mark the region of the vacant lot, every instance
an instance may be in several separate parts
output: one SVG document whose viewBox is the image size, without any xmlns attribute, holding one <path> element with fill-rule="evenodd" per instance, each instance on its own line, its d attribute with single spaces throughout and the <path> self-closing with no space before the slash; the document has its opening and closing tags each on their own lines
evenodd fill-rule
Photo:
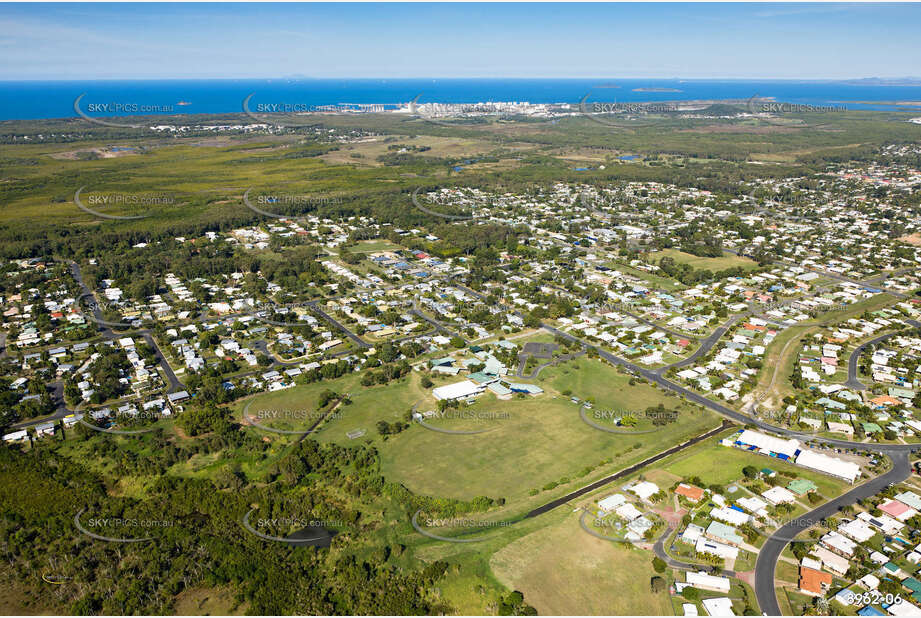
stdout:
<svg viewBox="0 0 921 618">
<path fill-rule="evenodd" d="M 563 522 L 540 530 L 513 542 L 493 555 L 490 565 L 497 578 L 510 589 L 522 591 L 528 603 L 535 607 L 541 615 L 665 615 L 671 612 L 667 593 L 651 593 L 650 579 L 656 575 L 651 566 L 651 554 L 623 544 L 606 541 L 591 536 L 582 530 L 578 522 L 579 515 L 573 512 Z"/>
<path fill-rule="evenodd" d="M 735 267 L 741 267 L 746 270 L 757 268 L 757 263 L 747 258 L 733 255 L 727 255 L 718 258 L 700 257 L 680 251 L 676 249 L 667 249 L 662 251 L 653 253 L 650 256 L 652 260 L 656 262 L 660 261 L 662 257 L 670 257 L 674 259 L 676 263 L 683 264 L 688 264 L 694 268 L 699 269 L 706 269 L 714 272 Z"/>
<path fill-rule="evenodd" d="M 874 311 L 891 304 L 896 300 L 886 294 L 879 294 L 854 304 L 843 311 L 836 311 L 821 315 L 815 320 L 810 320 L 788 327 L 778 334 L 767 349 L 762 370 L 758 377 L 758 383 L 753 390 L 754 393 L 766 393 L 761 402 L 763 408 L 770 409 L 778 407 L 781 400 L 793 391 L 790 379 L 802 346 L 800 340 L 807 338 L 827 327 L 839 324 L 849 318 L 861 315 L 867 311 Z"/>
</svg>

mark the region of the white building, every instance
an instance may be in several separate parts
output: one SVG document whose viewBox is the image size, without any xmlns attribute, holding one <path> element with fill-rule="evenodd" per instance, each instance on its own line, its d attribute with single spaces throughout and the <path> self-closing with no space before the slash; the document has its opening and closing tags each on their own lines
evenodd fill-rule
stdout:
<svg viewBox="0 0 921 618">
<path fill-rule="evenodd" d="M 822 472 L 848 481 L 853 483 L 855 479 L 859 477 L 861 473 L 859 465 L 855 463 L 846 461 L 809 450 L 803 450 L 796 459 L 796 464 L 804 467 Z"/>
<path fill-rule="evenodd" d="M 701 602 L 709 616 L 734 616 L 735 614 L 732 608 L 732 604 L 730 599 L 726 597 L 718 597 L 701 600 Z"/>
<path fill-rule="evenodd" d="M 477 384 L 469 379 L 459 382 L 435 388 L 432 392 L 433 396 L 438 400 L 446 400 L 463 399 L 480 394 L 485 390 L 485 387 Z"/>
<path fill-rule="evenodd" d="M 686 580 L 689 586 L 705 590 L 728 593 L 730 589 L 730 579 L 720 576 L 714 576 L 702 571 L 696 573 L 690 571 L 686 573 Z"/>
<path fill-rule="evenodd" d="M 610 512 L 626 502 L 626 497 L 621 494 L 613 494 L 606 497 L 600 501 L 598 505 L 601 510 L 605 512 Z"/>
</svg>

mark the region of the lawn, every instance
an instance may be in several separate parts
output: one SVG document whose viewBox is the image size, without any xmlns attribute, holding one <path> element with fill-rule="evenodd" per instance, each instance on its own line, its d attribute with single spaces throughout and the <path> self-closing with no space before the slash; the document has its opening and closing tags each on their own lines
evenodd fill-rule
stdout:
<svg viewBox="0 0 921 618">
<path fill-rule="evenodd" d="M 679 290 L 688 287 L 673 279 L 652 273 L 637 269 L 622 262 L 616 261 L 606 263 L 606 266 L 613 268 L 626 274 L 637 277 L 645 281 L 650 285 L 670 291 Z"/>
<path fill-rule="evenodd" d="M 775 575 L 775 579 L 780 579 L 797 585 L 799 578 L 799 567 L 783 560 L 778 560 Z"/>
<path fill-rule="evenodd" d="M 754 270 L 759 265 L 755 262 L 747 258 L 728 254 L 718 258 L 700 257 L 680 251 L 676 249 L 665 249 L 665 250 L 653 253 L 650 256 L 651 260 L 657 263 L 663 257 L 672 257 L 677 264 L 687 264 L 696 269 L 705 269 L 714 272 L 735 267 L 741 267 L 746 270 Z"/>
<path fill-rule="evenodd" d="M 819 493 L 829 499 L 840 494 L 845 487 L 850 487 L 844 482 L 777 459 L 753 454 L 734 448 L 722 446 L 712 441 L 694 447 L 680 454 L 676 454 L 663 469 L 682 477 L 697 475 L 706 483 L 723 485 L 740 480 L 743 476 L 742 469 L 749 465 L 760 468 L 769 467 L 777 471 L 792 471 L 799 477 L 811 480 L 818 486 Z"/>
<path fill-rule="evenodd" d="M 643 412 L 647 408 L 661 403 L 667 408 L 674 408 L 680 406 L 683 400 L 669 395 L 648 384 L 637 383 L 631 386 L 630 382 L 631 376 L 623 374 L 604 362 L 583 358 L 542 370 L 536 381 L 545 389 L 552 389 L 557 392 L 570 391 L 572 395 L 583 400 L 592 400 L 595 408 L 601 410 L 619 410 L 631 412 Z"/>
<path fill-rule="evenodd" d="M 380 439 L 375 424 L 380 420 L 392 423 L 405 420 L 405 415 L 411 410 L 414 404 L 419 403 L 421 409 L 431 409 L 434 405 L 434 400 L 427 389 L 421 388 L 419 372 L 413 372 L 408 376 L 389 384 L 370 387 L 357 385 L 349 391 L 352 403 L 339 408 L 337 415 L 326 423 L 316 437 L 320 442 L 336 442 L 344 445 L 354 441 L 348 437 L 349 432 L 365 430 L 362 440 L 371 438 Z"/>
<path fill-rule="evenodd" d="M 339 406 L 313 437 L 345 445 L 371 441 L 379 451 L 385 479 L 405 484 L 414 493 L 467 500 L 480 495 L 507 499 L 504 517 L 512 517 L 717 426 L 720 420 L 710 412 L 668 396 L 646 384 L 629 385 L 629 378 L 597 360 L 582 359 L 541 373 L 544 395 L 500 400 L 491 393 L 484 393 L 473 406 L 462 405 L 447 418 L 430 417 L 426 424 L 451 431 L 487 431 L 475 434 L 453 434 L 434 431 L 415 422 L 396 435 L 379 436 L 377 421 L 404 422 L 407 413 L 416 404 L 420 413 L 437 409 L 429 389 L 422 388 L 418 371 L 390 384 L 371 387 L 359 386 L 356 375 L 256 396 L 247 413 L 251 416 L 270 411 L 316 411 L 318 394 L 327 388 L 339 393 L 350 392 L 351 404 Z M 558 393 L 557 388 L 571 388 L 583 397 L 595 397 L 597 405 L 585 414 L 597 425 L 614 427 L 609 417 L 596 417 L 593 413 L 608 410 L 642 410 L 662 402 L 668 410 L 679 410 L 678 421 L 656 428 L 646 418 L 629 431 L 656 430 L 648 433 L 611 433 L 597 429 L 580 418 L 580 407 Z M 260 424 L 290 430 L 309 426 L 310 418 L 301 421 L 260 419 Z M 220 462 L 188 461 L 184 473 L 198 475 Z M 251 427 L 254 431 L 280 446 L 295 438 Z M 436 386 L 456 381 L 460 378 L 433 377 Z M 239 419 L 247 400 L 233 404 Z M 348 437 L 357 430 L 365 430 L 361 436 Z"/>
<path fill-rule="evenodd" d="M 416 424 L 380 445 L 385 477 L 403 482 L 413 491 L 429 495 L 467 499 L 480 495 L 506 499 L 509 503 L 527 498 L 531 489 L 539 490 L 550 482 L 558 482 L 570 491 L 601 475 L 602 471 L 613 472 L 718 425 L 718 420 L 712 413 L 684 404 L 676 422 L 657 429 L 645 420 L 635 430 L 656 429 L 648 434 L 609 433 L 591 426 L 580 418 L 579 407 L 556 392 L 553 385 L 578 385 L 580 395 L 597 397 L 598 402 L 594 410 L 585 412 L 594 423 L 614 425 L 607 419 L 593 417 L 593 412 L 605 410 L 642 410 L 661 401 L 671 410 L 682 404 L 677 398 L 668 398 L 648 385 L 630 386 L 626 377 L 600 362 L 583 360 L 578 374 L 572 367 L 566 374 L 558 367 L 541 374 L 550 376 L 543 383 L 546 392 L 541 396 L 502 401 L 487 392 L 472 406 L 461 405 L 460 413 L 493 418 L 453 419 L 429 419 L 428 424 L 453 431 L 487 431 L 466 435 L 439 433 Z M 354 412 L 347 408 L 343 419 L 332 421 L 324 432 L 345 433 L 340 427 Z M 402 410 L 413 399 L 397 392 L 398 409 Z M 540 491 L 534 501 L 545 501 L 562 491 L 562 487 L 555 493 Z M 612 464 L 588 472 L 585 467 L 593 467 L 610 458 Z M 379 415 L 381 397 L 376 397 L 374 408 Z M 423 412 L 435 406 L 420 405 L 419 410 Z M 364 423 L 371 433 L 374 425 Z M 351 408 L 359 406 L 357 398 Z"/>
<path fill-rule="evenodd" d="M 387 241 L 362 241 L 353 246 L 349 246 L 348 250 L 353 253 L 369 253 L 385 251 L 393 251 L 403 249 L 400 245 Z"/>
<path fill-rule="evenodd" d="M 249 604 L 245 602 L 241 603 L 235 599 L 233 590 L 227 587 L 210 588 L 204 587 L 186 589 L 176 596 L 174 602 L 175 611 L 177 615 L 245 615 Z"/>
<path fill-rule="evenodd" d="M 651 566 L 652 554 L 625 544 L 608 542 L 591 536 L 582 530 L 578 522 L 579 515 L 571 512 L 563 522 L 546 527 L 511 543 L 493 555 L 490 565 L 497 578 L 510 589 L 521 591 L 529 604 L 535 607 L 540 615 L 666 615 L 671 612 L 668 593 L 651 593 L 650 580 L 656 575 Z"/>
</svg>

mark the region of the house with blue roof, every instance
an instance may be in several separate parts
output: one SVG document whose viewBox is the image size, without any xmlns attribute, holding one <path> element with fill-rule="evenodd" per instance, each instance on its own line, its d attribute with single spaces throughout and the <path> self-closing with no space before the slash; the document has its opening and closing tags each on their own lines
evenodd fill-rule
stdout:
<svg viewBox="0 0 921 618">
<path fill-rule="evenodd" d="M 827 397 L 823 397 L 818 399 L 816 403 L 823 406 L 827 410 L 829 409 L 841 411 L 846 409 L 846 404 L 842 403 L 843 402 L 833 400 Z"/>
</svg>

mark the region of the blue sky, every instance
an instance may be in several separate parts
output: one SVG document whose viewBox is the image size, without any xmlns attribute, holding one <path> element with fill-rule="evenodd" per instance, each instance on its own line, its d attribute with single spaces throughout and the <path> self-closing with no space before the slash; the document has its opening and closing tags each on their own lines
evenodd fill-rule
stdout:
<svg viewBox="0 0 921 618">
<path fill-rule="evenodd" d="M 0 79 L 111 79 L 311 77 L 638 77 L 824 79 L 921 74 L 921 4 L 348 4 L 0 4 Z"/>
</svg>

